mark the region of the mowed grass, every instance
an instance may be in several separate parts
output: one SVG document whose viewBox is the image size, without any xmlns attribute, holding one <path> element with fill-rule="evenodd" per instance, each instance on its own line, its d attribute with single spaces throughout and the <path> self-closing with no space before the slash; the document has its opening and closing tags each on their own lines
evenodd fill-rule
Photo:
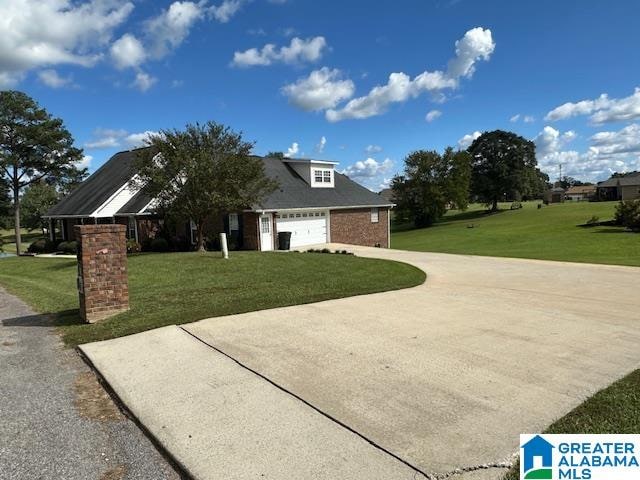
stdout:
<svg viewBox="0 0 640 480">
<path fill-rule="evenodd" d="M 631 233 L 620 227 L 613 226 L 579 227 L 593 216 L 599 217 L 600 221 L 613 220 L 616 202 L 569 202 L 536 208 L 539 202 L 526 202 L 520 210 L 508 210 L 510 204 L 501 204 L 502 211 L 488 215 L 482 205 L 474 205 L 466 212 L 449 212 L 442 221 L 429 228 L 411 229 L 396 227 L 391 239 L 391 246 L 396 249 L 506 257 L 513 257 L 565 261 L 640 266 L 640 234 Z"/>
<path fill-rule="evenodd" d="M 546 429 L 544 433 L 557 434 L 563 433 L 570 434 L 637 434 L 640 430 L 640 370 L 637 370 L 597 393 Z M 504 480 L 517 480 L 519 476 L 519 468 L 517 464 L 505 475 Z"/>
<path fill-rule="evenodd" d="M 222 259 L 219 253 L 186 253 L 146 254 L 128 257 L 131 310 L 101 323 L 90 325 L 80 323 L 78 312 L 78 295 L 76 289 L 76 260 L 49 258 L 12 258 L 0 259 L 0 284 L 10 292 L 19 296 L 41 313 L 54 314 L 66 344 L 74 345 L 117 337 L 171 324 L 179 324 L 211 317 L 404 288 L 422 284 L 426 278 L 424 272 L 410 265 L 397 262 L 333 254 L 232 252 L 229 260 Z"/>
<path fill-rule="evenodd" d="M 0 229 L 0 238 L 3 242 L 2 248 L 4 252 L 15 254 L 16 252 L 15 237 L 15 233 L 13 229 L 8 230 L 6 229 Z M 38 238 L 42 238 L 44 234 L 39 230 L 35 230 L 31 231 L 26 229 L 21 229 L 21 251 L 22 253 L 26 252 L 32 241 Z"/>
</svg>

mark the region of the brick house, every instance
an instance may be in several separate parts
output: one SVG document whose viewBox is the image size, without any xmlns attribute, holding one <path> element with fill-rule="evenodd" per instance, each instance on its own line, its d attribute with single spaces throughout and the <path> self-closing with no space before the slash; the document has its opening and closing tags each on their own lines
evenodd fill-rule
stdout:
<svg viewBox="0 0 640 480">
<path fill-rule="evenodd" d="M 277 232 L 282 231 L 291 232 L 291 248 L 328 242 L 336 242 L 370 246 L 389 247 L 390 223 L 389 211 L 393 204 L 335 170 L 336 162 L 268 157 L 259 157 L 263 160 L 266 175 L 277 181 L 279 187 L 263 200 L 262 204 L 249 207 L 242 211 L 227 213 L 211 220 L 206 233 L 209 238 L 215 238 L 219 232 L 226 232 L 237 248 L 266 251 L 277 249 Z M 141 243 L 156 236 L 164 227 L 165 221 L 154 209 L 154 201 L 131 182 L 135 178 L 134 163 L 139 149 L 117 153 L 69 195 L 47 212 L 53 241 L 57 226 L 64 240 L 73 238 L 73 225 L 83 224 L 119 223 L 127 226 L 127 237 Z M 184 222 L 174 233 L 188 243 L 195 244 L 195 230 L 191 222 Z"/>
<path fill-rule="evenodd" d="M 597 188 L 597 196 L 598 200 L 603 201 L 628 200 L 640 199 L 640 172 L 632 172 L 621 176 L 613 176 L 607 180 L 598 183 Z"/>
</svg>

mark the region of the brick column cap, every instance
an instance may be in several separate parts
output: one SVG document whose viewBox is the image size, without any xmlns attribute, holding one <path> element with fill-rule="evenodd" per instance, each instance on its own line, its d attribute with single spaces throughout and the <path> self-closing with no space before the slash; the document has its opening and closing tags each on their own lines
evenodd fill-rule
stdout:
<svg viewBox="0 0 640 480">
<path fill-rule="evenodd" d="M 88 225 L 74 225 L 74 232 L 78 234 L 83 235 L 99 233 L 122 233 L 126 232 L 126 226 L 121 224 L 92 224 Z"/>
</svg>

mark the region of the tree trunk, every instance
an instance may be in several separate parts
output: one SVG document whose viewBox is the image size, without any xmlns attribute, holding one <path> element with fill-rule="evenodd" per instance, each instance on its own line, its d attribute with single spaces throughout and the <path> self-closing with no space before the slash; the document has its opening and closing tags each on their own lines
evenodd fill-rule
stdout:
<svg viewBox="0 0 640 480">
<path fill-rule="evenodd" d="M 20 216 L 20 207 L 19 188 L 14 185 L 13 189 L 14 209 L 14 224 L 15 234 L 16 252 L 19 256 L 21 252 L 21 239 Z"/>
<path fill-rule="evenodd" d="M 495 212 L 496 211 L 498 210 L 498 199 L 496 198 L 493 199 L 492 207 L 491 211 Z"/>
<path fill-rule="evenodd" d="M 197 225 L 197 251 L 202 252 L 206 252 L 205 246 L 204 243 L 204 226 L 202 221 L 199 221 Z"/>
</svg>

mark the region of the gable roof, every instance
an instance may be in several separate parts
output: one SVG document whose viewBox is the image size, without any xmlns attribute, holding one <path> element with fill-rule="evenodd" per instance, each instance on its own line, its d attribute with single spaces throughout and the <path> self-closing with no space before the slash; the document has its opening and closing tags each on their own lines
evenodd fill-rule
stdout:
<svg viewBox="0 0 640 480">
<path fill-rule="evenodd" d="M 568 189 L 566 190 L 566 194 L 588 194 L 595 193 L 597 187 L 594 185 L 582 185 L 580 186 L 572 186 Z"/>
<path fill-rule="evenodd" d="M 356 207 L 392 206 L 392 203 L 366 188 L 334 170 L 334 188 L 313 188 L 289 165 L 288 161 L 272 157 L 260 157 L 264 161 L 266 175 L 278 182 L 279 188 L 266 197 L 261 204 L 254 206 L 254 210 L 276 210 L 305 208 Z"/>
<path fill-rule="evenodd" d="M 622 176 L 616 177 L 612 177 L 607 180 L 598 183 L 598 187 L 606 187 L 629 186 L 633 186 L 640 185 L 640 172 L 635 172 Z"/>
<path fill-rule="evenodd" d="M 95 172 L 84 181 L 73 191 L 47 212 L 46 217 L 65 216 L 89 216 L 108 200 L 112 195 L 129 182 L 135 173 L 133 169 L 134 162 L 140 149 L 117 153 L 113 156 Z"/>
<path fill-rule="evenodd" d="M 311 163 L 315 161 L 305 160 L 296 161 L 296 168 L 291 167 L 289 159 L 284 160 L 279 158 L 254 156 L 263 160 L 266 175 L 278 182 L 279 187 L 269 195 L 258 205 L 253 206 L 254 210 L 274 210 L 308 208 L 330 208 L 392 206 L 393 204 L 334 170 L 334 188 L 313 188 L 296 171 L 301 163 Z M 127 184 L 136 173 L 134 167 L 136 156 L 142 149 L 117 153 L 66 197 L 48 211 L 45 217 L 74 216 L 89 216 Z M 118 209 L 116 215 L 137 215 L 153 200 L 141 190 Z"/>
</svg>

